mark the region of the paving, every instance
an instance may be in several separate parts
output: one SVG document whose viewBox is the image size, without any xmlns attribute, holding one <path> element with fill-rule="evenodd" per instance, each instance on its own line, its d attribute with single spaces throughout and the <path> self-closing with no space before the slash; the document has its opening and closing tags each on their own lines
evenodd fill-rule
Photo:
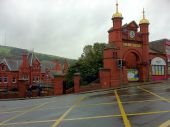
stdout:
<svg viewBox="0 0 170 127">
<path fill-rule="evenodd" d="M 78 94 L 73 94 L 54 97 L 48 98 L 34 99 L 18 100 L 0 101 L 0 127 L 49 127 L 166 127 L 170 126 L 170 83 L 167 81 L 161 83 L 136 86 L 125 88 L 113 90 L 101 91 L 88 93 Z"/>
</svg>

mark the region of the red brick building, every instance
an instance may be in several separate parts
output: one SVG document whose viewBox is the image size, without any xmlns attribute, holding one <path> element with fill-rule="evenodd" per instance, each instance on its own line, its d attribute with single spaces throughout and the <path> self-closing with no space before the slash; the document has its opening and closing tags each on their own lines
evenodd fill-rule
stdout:
<svg viewBox="0 0 170 127">
<path fill-rule="evenodd" d="M 163 58 L 166 60 L 167 59 L 167 63 L 165 63 L 166 61 L 164 61 L 160 60 L 160 63 L 163 63 L 161 64 L 165 66 L 157 66 L 157 67 L 152 66 L 153 62 L 154 62 L 153 59 L 151 64 L 152 68 L 152 77 L 154 80 L 158 80 L 164 78 L 170 78 L 170 40 L 166 39 L 160 39 L 162 40 L 158 40 L 150 42 L 149 47 L 151 48 L 149 49 L 157 53 L 157 55 L 161 54 L 165 54 L 166 56 L 166 58 Z M 165 69 L 166 72 L 165 75 L 163 74 Z M 159 61 L 158 59 L 157 62 Z M 162 70 L 162 74 L 161 72 Z"/>
<path fill-rule="evenodd" d="M 104 50 L 103 57 L 104 68 L 100 70 L 100 80 L 102 87 L 106 88 L 107 87 L 117 87 L 121 85 L 122 84 L 127 84 L 128 82 L 137 81 L 143 81 L 143 82 L 151 80 L 153 78 L 162 76 L 161 77 L 160 79 L 166 79 L 167 77 L 167 60 L 166 53 L 157 51 L 149 48 L 149 22 L 145 17 L 145 13 L 143 9 L 143 18 L 141 19 L 139 24 L 138 25 L 135 21 L 131 21 L 130 23 L 122 25 L 122 21 L 123 19 L 122 15 L 119 11 L 118 8 L 118 4 L 116 4 L 116 12 L 112 17 L 113 26 L 109 29 L 108 34 L 109 34 L 108 38 L 109 42 L 108 43 L 108 47 Z M 158 72 L 153 73 L 152 68 L 154 68 L 155 66 L 156 70 L 160 68 L 160 75 L 154 75 Z M 154 62 L 158 60 L 163 62 L 161 63 L 156 63 Z M 152 67 L 151 64 L 151 63 L 153 63 Z M 156 77 L 151 76 L 153 75 Z"/>
<path fill-rule="evenodd" d="M 47 61 L 42 61 L 40 62 L 39 60 L 33 52 L 30 52 L 28 55 L 24 54 L 23 53 L 22 60 L 5 59 L 0 60 L 0 89 L 7 89 L 9 90 L 13 88 L 17 88 L 18 84 L 18 80 L 27 80 L 29 85 L 35 85 L 41 83 L 51 84 L 53 82 L 54 76 L 54 75 L 59 74 L 63 74 L 67 71 L 68 67 L 68 64 L 66 59 L 64 63 L 64 67 L 62 67 L 60 63 L 56 61 L 55 62 Z"/>
</svg>

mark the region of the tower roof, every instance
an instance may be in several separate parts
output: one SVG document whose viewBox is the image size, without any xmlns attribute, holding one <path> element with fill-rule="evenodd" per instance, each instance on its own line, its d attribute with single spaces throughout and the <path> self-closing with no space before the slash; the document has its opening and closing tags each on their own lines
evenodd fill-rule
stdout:
<svg viewBox="0 0 170 127">
<path fill-rule="evenodd" d="M 118 1 L 116 4 L 116 13 L 113 14 L 112 18 L 122 18 L 122 14 L 119 12 L 118 7 Z"/>
<path fill-rule="evenodd" d="M 139 24 L 149 24 L 149 20 L 145 18 L 145 10 L 143 8 L 143 19 L 141 19 Z"/>
</svg>

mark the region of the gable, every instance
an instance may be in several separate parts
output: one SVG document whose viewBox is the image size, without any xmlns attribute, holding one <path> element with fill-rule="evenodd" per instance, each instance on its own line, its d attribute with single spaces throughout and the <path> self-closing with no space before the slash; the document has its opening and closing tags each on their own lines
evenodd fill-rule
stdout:
<svg viewBox="0 0 170 127">
<path fill-rule="evenodd" d="M 138 28 L 138 26 L 136 22 L 134 21 L 130 22 L 128 25 L 128 27 L 133 28 Z"/>
<path fill-rule="evenodd" d="M 3 59 L 0 64 L 2 68 L 3 65 L 5 68 L 5 70 L 11 70 L 11 69 L 9 65 L 6 60 L 7 59 Z"/>
<path fill-rule="evenodd" d="M 40 63 L 38 59 L 34 59 L 33 64 L 32 63 L 33 67 L 35 65 L 40 66 Z"/>
<path fill-rule="evenodd" d="M 133 21 L 128 24 L 123 25 L 123 29 L 132 30 L 133 30 L 137 31 L 138 27 L 139 27 L 137 23 L 134 21 Z"/>
</svg>

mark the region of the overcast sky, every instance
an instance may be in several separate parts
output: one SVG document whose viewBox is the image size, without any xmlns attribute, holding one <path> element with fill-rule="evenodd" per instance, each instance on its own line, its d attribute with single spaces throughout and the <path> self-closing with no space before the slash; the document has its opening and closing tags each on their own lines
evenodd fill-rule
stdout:
<svg viewBox="0 0 170 127">
<path fill-rule="evenodd" d="M 6 46 L 12 46 L 29 49 L 34 49 L 34 51 L 49 54 L 71 58 L 78 58 L 81 54 L 84 46 L 88 44 L 92 44 L 96 42 L 108 42 L 108 37 L 107 31 L 112 25 L 111 17 L 115 11 L 115 4 L 116 0 L 0 0 L 0 44 L 4 45 L 6 41 Z M 128 23 L 134 19 L 138 24 L 142 16 L 142 8 L 144 7 L 146 11 L 146 16 L 150 22 L 150 40 L 155 40 L 165 38 L 170 38 L 170 0 L 119 0 L 119 9 L 122 14 L 124 18 L 123 23 Z M 5 37 L 5 32 L 6 34 L 6 40 Z"/>
</svg>

